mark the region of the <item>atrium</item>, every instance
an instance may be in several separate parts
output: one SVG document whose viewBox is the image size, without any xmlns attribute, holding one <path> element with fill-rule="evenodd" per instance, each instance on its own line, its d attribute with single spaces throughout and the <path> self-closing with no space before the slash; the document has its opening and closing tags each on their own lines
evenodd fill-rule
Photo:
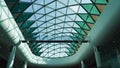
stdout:
<svg viewBox="0 0 120 68">
<path fill-rule="evenodd" d="M 5 68 L 119 68 L 120 66 L 120 38 L 119 40 L 120 34 L 120 21 L 119 23 L 120 17 L 120 7 L 119 0 L 0 0 L 0 67 Z"/>
</svg>

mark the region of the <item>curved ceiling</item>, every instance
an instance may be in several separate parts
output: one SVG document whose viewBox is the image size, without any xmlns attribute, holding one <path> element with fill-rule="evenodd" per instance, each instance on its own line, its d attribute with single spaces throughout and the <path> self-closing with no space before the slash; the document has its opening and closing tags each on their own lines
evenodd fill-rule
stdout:
<svg viewBox="0 0 120 68">
<path fill-rule="evenodd" d="M 56 42 L 46 43 L 48 42 L 43 42 L 39 43 L 33 42 L 28 43 L 31 50 L 33 54 L 38 55 L 36 56 L 51 58 L 65 57 L 70 56 L 76 53 L 76 52 L 80 46 L 78 44 L 83 43 L 80 41 L 83 41 L 91 29 L 94 24 L 101 13 L 105 5 L 107 4 L 108 0 L 68 0 L 14 0 L 8 1 L 10 0 L 5 0 L 12 14 L 15 19 L 25 38 L 25 39 L 29 41 L 34 40 L 44 40 L 48 41 L 51 40 L 56 41 L 54 40 L 65 41 L 63 40 L 73 41 L 73 42 L 69 42 L 65 43 L 64 42 L 60 43 Z M 78 41 L 79 43 L 74 42 L 75 41 Z"/>
</svg>

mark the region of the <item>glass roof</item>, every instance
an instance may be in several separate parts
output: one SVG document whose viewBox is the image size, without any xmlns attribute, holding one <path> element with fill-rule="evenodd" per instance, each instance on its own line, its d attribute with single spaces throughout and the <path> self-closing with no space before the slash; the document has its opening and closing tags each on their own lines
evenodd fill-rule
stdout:
<svg viewBox="0 0 120 68">
<path fill-rule="evenodd" d="M 53 40 L 53 41 L 57 40 L 61 41 L 68 40 L 73 42 L 63 43 L 65 42 L 60 43 L 56 42 L 47 43 L 47 42 L 40 43 L 32 42 L 28 43 L 31 50 L 35 55 L 42 57 L 54 58 L 71 56 L 71 55 L 75 54 L 78 49 L 80 46 L 80 45 L 86 36 L 89 32 L 92 27 L 101 13 L 105 5 L 107 4 L 108 0 L 14 0 L 8 1 L 10 0 L 5 0 L 10 10 L 14 17 L 24 36 L 26 40 Z M 78 41 L 80 43 L 77 43 L 73 41 Z"/>
</svg>

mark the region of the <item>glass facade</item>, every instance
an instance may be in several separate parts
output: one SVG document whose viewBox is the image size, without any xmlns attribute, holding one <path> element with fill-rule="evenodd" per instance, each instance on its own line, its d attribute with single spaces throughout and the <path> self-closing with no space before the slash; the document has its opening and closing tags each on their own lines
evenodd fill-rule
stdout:
<svg viewBox="0 0 120 68">
<path fill-rule="evenodd" d="M 60 42 L 62 43 L 54 42 L 42 42 L 38 43 L 36 42 L 32 42 L 28 43 L 31 50 L 33 54 L 34 54 L 37 56 L 49 58 L 53 58 L 64 57 L 70 56 L 76 53 L 82 42 L 91 29 L 101 13 L 105 5 L 107 4 L 108 0 L 5 0 L 13 16 L 16 21 L 26 40 L 30 41 L 31 40 L 37 40 L 50 41 L 48 40 L 57 41 L 65 41 L 63 40 L 73 41 L 73 42 Z M 78 43 L 75 42 L 74 41 L 78 41 Z"/>
</svg>

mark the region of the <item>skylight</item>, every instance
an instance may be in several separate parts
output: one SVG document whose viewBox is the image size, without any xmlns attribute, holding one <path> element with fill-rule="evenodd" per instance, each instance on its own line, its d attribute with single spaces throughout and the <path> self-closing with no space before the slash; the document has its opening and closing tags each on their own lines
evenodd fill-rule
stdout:
<svg viewBox="0 0 120 68">
<path fill-rule="evenodd" d="M 11 11 L 13 14 L 17 23 L 21 30 L 26 40 L 31 41 L 31 40 L 50 41 L 72 41 L 74 42 L 39 42 L 41 43 L 32 42 L 28 43 L 31 50 L 33 54 L 40 57 L 51 58 L 65 57 L 70 56 L 76 53 L 77 50 L 80 46 L 81 41 L 83 41 L 86 36 L 89 32 L 95 22 L 97 18 L 100 14 L 100 12 L 95 5 L 93 0 L 20 0 L 19 2 L 15 2 L 20 4 L 16 4 Z M 79 44 L 75 42 L 74 41 L 78 41 L 79 43 Z"/>
</svg>

